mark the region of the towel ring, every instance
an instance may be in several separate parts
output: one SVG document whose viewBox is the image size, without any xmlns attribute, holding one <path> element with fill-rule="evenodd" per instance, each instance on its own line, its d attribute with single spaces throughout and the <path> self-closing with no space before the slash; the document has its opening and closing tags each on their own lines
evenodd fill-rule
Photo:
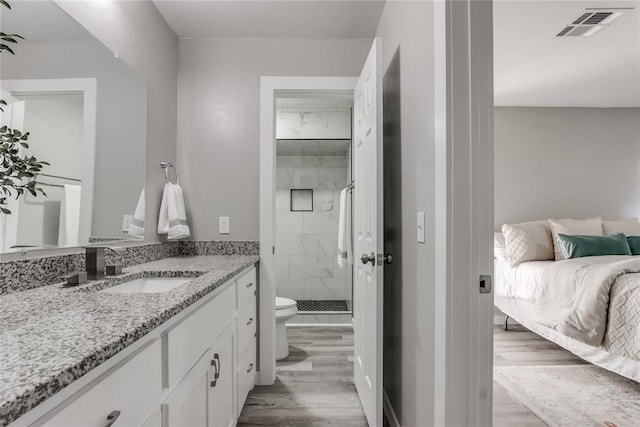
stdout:
<svg viewBox="0 0 640 427">
<path fill-rule="evenodd" d="M 168 173 L 169 168 L 173 168 L 176 179 L 175 185 L 179 184 L 179 177 L 177 173 L 177 171 L 175 167 L 172 163 L 164 161 L 161 161 L 160 164 L 161 168 L 163 168 L 165 172 L 166 181 L 167 183 L 171 183 L 169 176 L 169 171 Z"/>
</svg>

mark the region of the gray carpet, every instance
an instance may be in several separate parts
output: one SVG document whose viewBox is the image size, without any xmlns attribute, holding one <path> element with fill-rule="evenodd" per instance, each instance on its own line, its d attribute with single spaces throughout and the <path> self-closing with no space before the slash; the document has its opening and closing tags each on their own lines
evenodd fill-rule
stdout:
<svg viewBox="0 0 640 427">
<path fill-rule="evenodd" d="M 513 366 L 507 367 L 495 366 L 494 371 L 494 380 L 504 387 L 511 396 L 534 413 L 550 426 L 580 426 L 637 427 L 640 423 L 640 384 L 592 365 L 581 365 L 579 366 Z"/>
</svg>

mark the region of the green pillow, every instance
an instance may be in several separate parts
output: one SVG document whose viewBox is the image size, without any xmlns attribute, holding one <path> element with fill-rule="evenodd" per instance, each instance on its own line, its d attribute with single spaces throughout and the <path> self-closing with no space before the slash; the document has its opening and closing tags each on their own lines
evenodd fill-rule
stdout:
<svg viewBox="0 0 640 427">
<path fill-rule="evenodd" d="M 630 248 L 632 255 L 640 255 L 640 236 L 628 236 L 627 239 L 628 244 Z"/>
<path fill-rule="evenodd" d="M 558 238 L 562 249 L 567 258 L 574 258 L 590 256 L 611 255 L 632 255 L 627 239 L 624 233 L 613 234 L 615 235 L 602 236 L 580 235 L 572 235 L 558 234 Z"/>
</svg>

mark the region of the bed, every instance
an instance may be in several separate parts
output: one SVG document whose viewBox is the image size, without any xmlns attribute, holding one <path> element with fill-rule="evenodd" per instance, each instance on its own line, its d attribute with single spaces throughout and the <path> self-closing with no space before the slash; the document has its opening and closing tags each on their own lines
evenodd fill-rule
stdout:
<svg viewBox="0 0 640 427">
<path fill-rule="evenodd" d="M 496 232 L 495 245 L 495 306 L 505 314 L 532 331 L 594 364 L 631 379 L 640 382 L 640 255 L 629 255 L 585 256 L 567 259 L 534 259 L 554 257 L 548 254 L 532 256 L 528 259 L 514 264 L 507 251 L 504 238 L 508 230 L 503 228 L 505 235 Z M 552 248 L 556 237 L 551 230 L 546 230 Z M 544 222 L 536 222 L 544 229 Z"/>
</svg>

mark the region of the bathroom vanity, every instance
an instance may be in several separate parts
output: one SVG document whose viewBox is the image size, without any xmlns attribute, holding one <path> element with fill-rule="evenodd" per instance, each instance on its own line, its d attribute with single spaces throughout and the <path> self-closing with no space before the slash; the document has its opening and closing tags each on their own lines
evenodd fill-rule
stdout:
<svg viewBox="0 0 640 427">
<path fill-rule="evenodd" d="M 0 393 L 0 425 L 23 426 L 175 426 L 186 425 L 233 426 L 255 381 L 257 367 L 256 268 L 257 256 L 195 256 L 169 258 L 127 268 L 124 275 L 70 288 L 57 284 L 5 295 L 0 299 L 2 386 Z M 162 292 L 110 292 L 121 283 L 143 277 L 190 277 L 187 283 Z"/>
</svg>

